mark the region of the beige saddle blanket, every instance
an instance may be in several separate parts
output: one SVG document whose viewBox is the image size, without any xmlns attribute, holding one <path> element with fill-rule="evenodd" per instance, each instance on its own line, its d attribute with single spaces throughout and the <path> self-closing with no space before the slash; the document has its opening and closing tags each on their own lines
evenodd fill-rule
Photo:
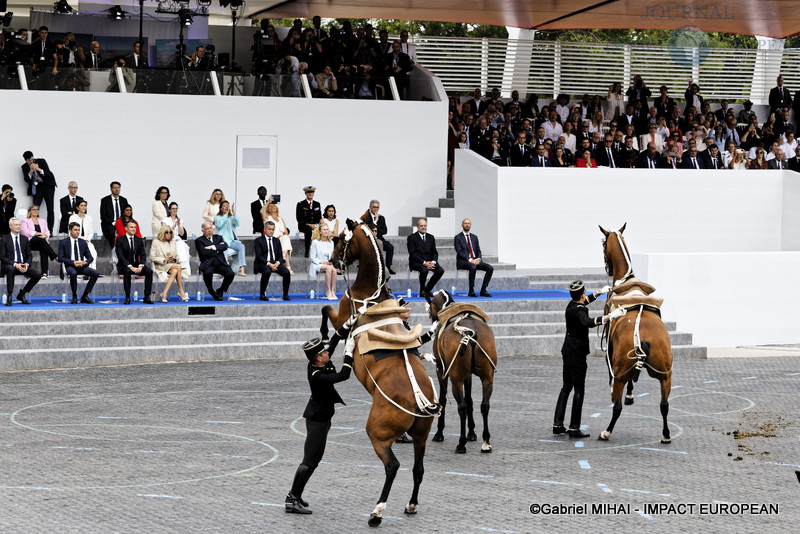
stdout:
<svg viewBox="0 0 800 534">
<path fill-rule="evenodd" d="M 452 319 L 458 315 L 465 313 L 471 314 L 481 318 L 484 322 L 489 323 L 489 315 L 476 305 L 469 303 L 455 303 L 438 312 L 438 320 L 441 325 L 445 325 Z"/>
<path fill-rule="evenodd" d="M 641 304 L 654 307 L 659 309 L 663 302 L 663 298 L 652 295 L 655 290 L 653 286 L 636 278 L 631 279 L 613 288 L 612 293 L 609 298 L 613 306 L 627 308 Z"/>
<path fill-rule="evenodd" d="M 407 312 L 410 308 L 403 306 L 399 306 L 395 300 L 387 300 L 367 309 L 359 318 L 355 326 L 356 342 L 359 353 L 363 354 L 380 349 L 398 350 L 416 348 L 421 345 L 419 338 L 423 329 L 422 324 L 418 324 L 410 330 L 406 329 L 400 316 L 402 312 Z"/>
</svg>

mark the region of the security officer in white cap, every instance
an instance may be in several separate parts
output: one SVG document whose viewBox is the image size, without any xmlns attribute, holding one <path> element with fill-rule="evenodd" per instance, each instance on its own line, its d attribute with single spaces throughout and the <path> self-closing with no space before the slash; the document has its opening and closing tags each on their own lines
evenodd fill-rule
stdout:
<svg viewBox="0 0 800 534">
<path fill-rule="evenodd" d="M 298 203 L 296 207 L 296 218 L 298 225 L 298 230 L 304 234 L 305 257 L 308 258 L 310 249 L 312 233 L 314 229 L 319 223 L 322 218 L 321 204 L 313 199 L 316 189 L 314 186 L 307 186 L 303 188 L 306 198 Z"/>
<path fill-rule="evenodd" d="M 333 385 L 346 380 L 350 377 L 353 363 L 352 352 L 355 346 L 349 342 L 346 346 L 342 367 L 338 372 L 330 359 L 330 353 L 334 352 L 340 336 L 333 336 L 330 346 L 326 346 L 320 338 L 315 338 L 305 343 L 303 349 L 309 361 L 307 372 L 312 395 L 307 404 L 303 416 L 306 420 L 307 436 L 305 442 L 303 459 L 295 474 L 292 487 L 285 500 L 285 509 L 286 513 L 311 514 L 308 503 L 302 499 L 302 493 L 307 482 L 322 459 L 336 403 L 345 404 Z M 352 326 L 354 321 L 348 321 L 346 330 L 340 329 L 343 334 Z"/>
<path fill-rule="evenodd" d="M 568 432 L 570 438 L 584 438 L 590 436 L 580 429 L 585 380 L 587 365 L 586 357 L 589 353 L 589 329 L 603 324 L 624 314 L 624 309 L 620 308 L 607 315 L 591 319 L 588 314 L 587 305 L 595 300 L 598 295 L 609 292 L 607 285 L 595 294 L 586 295 L 583 281 L 578 280 L 570 284 L 569 288 L 571 299 L 566 309 L 566 336 L 562 347 L 563 369 L 563 385 L 558 398 L 554 417 L 553 434 L 561 434 Z M 574 388 L 570 425 L 568 429 L 563 425 L 568 397 Z"/>
</svg>

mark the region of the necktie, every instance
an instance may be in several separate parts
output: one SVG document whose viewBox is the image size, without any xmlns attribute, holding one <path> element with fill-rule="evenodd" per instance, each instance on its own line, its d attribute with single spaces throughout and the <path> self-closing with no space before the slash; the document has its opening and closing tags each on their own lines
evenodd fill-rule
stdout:
<svg viewBox="0 0 800 534">
<path fill-rule="evenodd" d="M 614 168 L 615 168 L 614 161 L 613 157 L 611 153 L 611 149 L 609 148 L 607 148 L 608 157 L 609 163 L 609 167 Z"/>
<path fill-rule="evenodd" d="M 471 243 L 471 238 L 468 234 L 465 236 L 467 241 L 469 253 L 470 255 L 470 259 L 475 259 L 476 257 L 473 250 Z"/>
<path fill-rule="evenodd" d="M 73 240 L 73 261 L 79 261 L 80 259 L 79 251 L 78 246 L 77 239 Z"/>
<path fill-rule="evenodd" d="M 72 199 L 72 208 L 73 212 L 75 211 L 76 207 L 76 199 L 74 196 Z"/>
<path fill-rule="evenodd" d="M 425 242 L 425 234 L 421 234 L 422 240 L 424 244 Z"/>
<path fill-rule="evenodd" d="M 274 257 L 272 245 L 272 239 L 270 238 L 265 238 L 267 239 L 268 249 L 268 263 L 272 263 L 274 261 Z"/>
<path fill-rule="evenodd" d="M 120 218 L 120 211 L 118 198 L 116 199 L 114 199 L 115 205 L 115 220 Z"/>
<path fill-rule="evenodd" d="M 129 239 L 130 239 L 130 255 L 131 263 L 135 262 L 134 245 L 134 239 L 132 235 Z"/>
<path fill-rule="evenodd" d="M 540 156 L 540 167 L 544 167 L 544 158 Z"/>
<path fill-rule="evenodd" d="M 714 164 L 714 168 L 717 169 L 717 161 L 715 157 L 713 160 Z"/>
<path fill-rule="evenodd" d="M 21 249 L 19 243 L 19 235 L 15 236 L 15 245 L 16 259 L 17 259 L 16 263 L 23 263 Z"/>
<path fill-rule="evenodd" d="M 693 156 L 692 161 L 692 168 L 697 169 L 697 165 L 696 160 Z"/>
</svg>

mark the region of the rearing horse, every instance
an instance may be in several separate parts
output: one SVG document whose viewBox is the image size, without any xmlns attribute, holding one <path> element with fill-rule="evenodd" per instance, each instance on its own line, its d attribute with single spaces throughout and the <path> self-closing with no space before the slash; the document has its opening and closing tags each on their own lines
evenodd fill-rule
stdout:
<svg viewBox="0 0 800 534">
<path fill-rule="evenodd" d="M 649 375 L 660 381 L 661 391 L 660 409 L 663 421 L 661 443 L 670 443 L 671 439 L 667 419 L 669 408 L 668 398 L 670 393 L 673 362 L 669 335 L 658 310 L 644 305 L 637 305 L 628 307 L 627 313 L 608 326 L 608 350 L 609 368 L 611 373 L 613 412 L 611 421 L 607 429 L 600 434 L 599 440 L 608 440 L 621 413 L 623 405 L 623 389 L 628 385 L 628 396 L 632 401 L 633 382 L 637 381 L 642 368 L 646 368 Z M 630 281 L 636 288 L 628 249 L 622 234 L 627 225 L 623 225 L 618 231 L 611 232 L 599 227 L 603 235 L 604 257 L 607 274 L 612 278 L 612 290 L 606 304 L 606 314 L 614 306 L 614 292 L 622 283 Z"/>
<path fill-rule="evenodd" d="M 404 511 L 407 515 L 417 513 L 419 488 L 424 474 L 423 462 L 428 434 L 438 407 L 435 403 L 436 393 L 424 367 L 416 355 L 408 355 L 405 349 L 393 349 L 363 354 L 356 347 L 353 368 L 356 376 L 372 397 L 372 405 L 366 424 L 366 430 L 375 451 L 385 467 L 385 482 L 377 504 L 368 521 L 369 526 L 376 526 L 380 524 L 392 484 L 400 465 L 391 448 L 396 439 L 406 432 L 412 437 L 414 449 L 413 489 L 411 498 Z M 346 229 L 336 241 L 331 261 L 345 270 L 349 264 L 358 261 L 358 270 L 355 282 L 342 297 L 338 313 L 333 312 L 327 305 L 323 311 L 323 337 L 327 337 L 327 316 L 337 328 L 355 311 L 362 313 L 371 306 L 393 298 L 385 283 L 383 261 L 376 240 L 366 224 L 347 218 Z M 380 321 L 385 325 L 379 327 L 382 331 L 399 337 L 411 334 L 397 315 Z M 429 401 L 427 414 L 420 410 L 419 394 Z M 352 329 L 355 336 L 362 330 L 360 319 Z"/>
</svg>

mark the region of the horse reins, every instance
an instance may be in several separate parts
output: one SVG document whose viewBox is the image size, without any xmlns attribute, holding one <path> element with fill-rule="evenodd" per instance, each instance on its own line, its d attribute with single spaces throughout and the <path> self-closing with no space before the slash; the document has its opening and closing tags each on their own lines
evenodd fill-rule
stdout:
<svg viewBox="0 0 800 534">
<path fill-rule="evenodd" d="M 378 298 L 382 292 L 385 286 L 387 281 L 383 279 L 384 273 L 383 264 L 379 248 L 375 239 L 371 232 L 362 221 L 358 226 L 362 229 L 372 245 L 377 259 L 378 271 L 377 289 L 372 295 L 364 299 L 356 299 L 352 296 L 347 259 L 347 255 L 350 243 L 353 237 L 353 233 L 348 229 L 345 233 L 345 242 L 342 261 L 345 268 L 343 274 L 347 287 L 346 294 L 350 302 L 352 316 L 357 312 L 361 313 L 372 304 L 374 300 Z M 355 303 L 363 304 L 357 310 L 355 306 Z"/>
</svg>

